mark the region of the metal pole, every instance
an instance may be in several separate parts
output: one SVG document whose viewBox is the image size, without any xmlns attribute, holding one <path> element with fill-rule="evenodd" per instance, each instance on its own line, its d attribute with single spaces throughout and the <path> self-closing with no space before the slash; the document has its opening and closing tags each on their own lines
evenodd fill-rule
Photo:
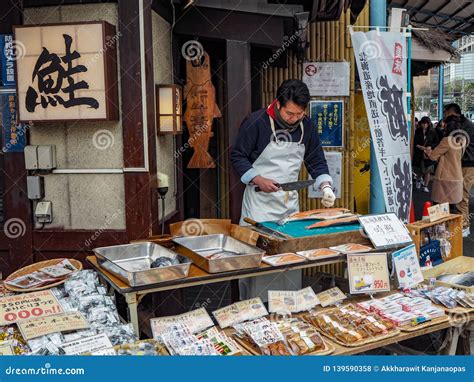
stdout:
<svg viewBox="0 0 474 382">
<path fill-rule="evenodd" d="M 443 118 L 443 110 L 444 90 L 444 65 L 440 65 L 439 69 L 438 78 L 438 121 L 441 121 Z"/>
<path fill-rule="evenodd" d="M 374 214 L 386 212 L 383 190 L 379 173 L 373 141 L 371 139 L 370 160 L 370 213 Z M 387 5 L 386 0 L 370 0 L 370 25 L 376 27 L 376 26 L 385 27 L 387 26 Z"/>
</svg>

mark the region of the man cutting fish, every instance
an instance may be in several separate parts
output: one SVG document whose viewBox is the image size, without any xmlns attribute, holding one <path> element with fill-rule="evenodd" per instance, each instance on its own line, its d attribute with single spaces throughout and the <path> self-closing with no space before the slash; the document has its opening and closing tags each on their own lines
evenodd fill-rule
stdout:
<svg viewBox="0 0 474 382">
<path fill-rule="evenodd" d="M 315 124 L 304 113 L 311 98 L 307 87 L 301 80 L 286 80 L 278 88 L 275 100 L 265 109 L 259 110 L 249 115 L 242 123 L 231 156 L 231 163 L 246 186 L 242 204 L 240 224 L 245 225 L 243 218 L 247 217 L 259 222 L 279 220 L 300 210 L 297 189 L 284 191 L 279 185 L 298 181 L 303 162 L 314 181 L 313 187 L 322 192 L 322 204 L 326 207 L 333 207 L 335 199 L 331 178 Z M 250 283 L 248 278 L 239 284 L 241 298 L 248 298 L 258 294 L 266 300 L 264 290 L 267 286 L 296 289 L 301 283 L 301 271 L 292 271 L 282 277 L 281 283 L 275 286 L 275 276 L 256 277 Z"/>
</svg>

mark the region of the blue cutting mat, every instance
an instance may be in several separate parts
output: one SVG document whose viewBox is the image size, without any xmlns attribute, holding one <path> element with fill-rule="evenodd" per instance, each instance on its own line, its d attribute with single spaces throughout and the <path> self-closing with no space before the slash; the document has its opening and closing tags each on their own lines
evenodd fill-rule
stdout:
<svg viewBox="0 0 474 382">
<path fill-rule="evenodd" d="M 288 235 L 295 238 L 303 237 L 308 236 L 313 236 L 347 232 L 354 231 L 358 231 L 360 228 L 360 224 L 358 223 L 347 225 L 331 227 L 326 227 L 314 229 L 306 229 L 305 227 L 310 225 L 321 220 L 317 219 L 312 219 L 310 220 L 305 220 L 295 221 L 289 222 L 282 226 L 280 226 L 275 222 L 261 222 L 264 226 L 278 231 Z"/>
</svg>

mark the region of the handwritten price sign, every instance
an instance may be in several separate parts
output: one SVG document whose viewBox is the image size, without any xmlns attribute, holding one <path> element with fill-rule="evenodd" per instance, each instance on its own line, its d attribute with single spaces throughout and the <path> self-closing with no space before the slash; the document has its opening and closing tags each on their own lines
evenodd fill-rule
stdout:
<svg viewBox="0 0 474 382">
<path fill-rule="evenodd" d="M 388 266 L 386 253 L 361 253 L 359 254 L 348 254 L 347 256 L 350 291 L 351 294 L 369 294 L 384 291 L 389 291 L 390 289 Z"/>
<path fill-rule="evenodd" d="M 61 306 L 50 290 L 47 290 L 30 293 L 28 293 L 0 298 L 0 325 L 8 325 L 19 321 L 61 313 L 63 311 Z"/>
</svg>

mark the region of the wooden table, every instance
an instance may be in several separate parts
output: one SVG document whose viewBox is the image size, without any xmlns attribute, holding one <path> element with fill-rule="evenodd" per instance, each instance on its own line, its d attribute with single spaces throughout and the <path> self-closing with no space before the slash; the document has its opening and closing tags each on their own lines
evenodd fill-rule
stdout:
<svg viewBox="0 0 474 382">
<path fill-rule="evenodd" d="M 128 307 L 129 315 L 128 319 L 133 325 L 135 332 L 139 335 L 138 305 L 144 296 L 148 294 L 163 291 L 238 279 L 274 273 L 280 273 L 286 271 L 336 263 L 345 261 L 344 255 L 330 260 L 326 259 L 300 263 L 289 266 L 274 267 L 264 264 L 257 268 L 213 274 L 209 274 L 192 264 L 187 278 L 140 287 L 131 287 L 106 270 L 100 267 L 95 256 L 88 256 L 87 261 L 98 273 L 100 277 L 104 280 L 118 293 L 124 296 Z M 402 341 L 438 331 L 448 329 L 450 338 L 442 354 L 455 354 L 457 345 L 462 331 L 466 330 L 467 334 L 473 337 L 474 329 L 474 312 L 468 315 L 467 324 L 459 327 L 454 326 L 448 321 L 411 332 L 402 332 L 396 336 L 357 347 L 346 347 L 325 339 L 333 344 L 336 350 L 332 355 L 353 355 L 384 347 L 389 347 Z M 350 302 L 355 302 L 363 297 L 355 296 Z M 390 294 L 395 292 L 389 292 L 381 295 L 382 296 Z"/>
<path fill-rule="evenodd" d="M 345 255 L 341 255 L 330 259 L 307 261 L 291 265 L 271 266 L 264 263 L 259 267 L 255 268 L 211 274 L 203 270 L 192 264 L 187 278 L 138 287 L 131 287 L 111 273 L 99 266 L 95 256 L 90 256 L 86 258 L 87 262 L 97 271 L 100 277 L 104 280 L 118 293 L 124 296 L 128 309 L 129 316 L 128 319 L 133 325 L 135 332 L 139 335 L 138 305 L 145 295 L 152 293 L 214 283 L 264 275 L 314 267 L 319 266 L 345 262 Z"/>
</svg>

